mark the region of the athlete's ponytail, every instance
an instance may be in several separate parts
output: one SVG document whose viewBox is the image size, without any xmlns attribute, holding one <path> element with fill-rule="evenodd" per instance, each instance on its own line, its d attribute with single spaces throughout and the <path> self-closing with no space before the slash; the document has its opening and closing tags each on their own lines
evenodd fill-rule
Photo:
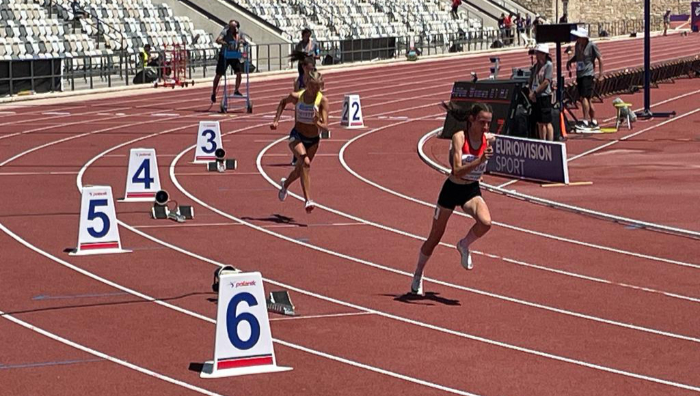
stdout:
<svg viewBox="0 0 700 396">
<path fill-rule="evenodd" d="M 456 120 L 460 122 L 469 122 L 469 116 L 476 117 L 481 111 L 492 113 L 492 108 L 488 104 L 482 103 L 475 103 L 470 106 L 472 107 L 465 108 L 461 108 L 457 106 L 452 102 L 443 102 L 439 105 L 446 110 L 446 112 Z"/>
<path fill-rule="evenodd" d="M 467 131 L 470 127 L 469 116 L 476 118 L 481 111 L 491 113 L 493 113 L 492 109 L 488 104 L 482 103 L 475 103 L 468 107 L 461 107 L 452 102 L 443 102 L 439 105 L 447 112 L 447 117 L 442 131 L 438 134 L 438 138 L 445 139 L 451 139 L 453 134 L 458 131 L 461 130 Z"/>
</svg>

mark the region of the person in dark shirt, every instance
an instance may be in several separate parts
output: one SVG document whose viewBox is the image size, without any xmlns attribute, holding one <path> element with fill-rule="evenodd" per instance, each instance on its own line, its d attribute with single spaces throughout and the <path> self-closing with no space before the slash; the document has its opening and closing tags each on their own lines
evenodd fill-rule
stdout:
<svg viewBox="0 0 700 396">
<path fill-rule="evenodd" d="M 211 100 L 212 103 L 216 102 L 216 95 L 220 79 L 227 71 L 228 67 L 231 67 L 236 75 L 236 79 L 234 95 L 239 96 L 243 96 L 239 90 L 242 79 L 241 73 L 243 68 L 240 59 L 225 59 L 224 54 L 224 47 L 236 51 L 240 51 L 240 46 L 246 43 L 239 30 L 240 28 L 238 21 L 232 19 L 226 27 L 221 32 L 215 41 L 222 46 L 219 55 L 216 71 L 216 75 L 214 79 Z"/>
</svg>

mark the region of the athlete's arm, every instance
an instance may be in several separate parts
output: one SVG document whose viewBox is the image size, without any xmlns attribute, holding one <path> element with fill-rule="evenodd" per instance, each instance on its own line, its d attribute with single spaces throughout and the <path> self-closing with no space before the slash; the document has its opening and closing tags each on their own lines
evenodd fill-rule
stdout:
<svg viewBox="0 0 700 396">
<path fill-rule="evenodd" d="M 317 127 L 323 130 L 328 130 L 328 99 L 324 96 L 321 101 L 319 105 L 319 109 L 318 113 L 316 117 L 316 123 Z"/>
<path fill-rule="evenodd" d="M 287 104 L 289 103 L 296 104 L 298 100 L 299 95 L 295 92 L 293 92 L 286 97 L 281 100 L 278 106 L 276 114 L 270 127 L 272 130 L 276 130 L 278 125 L 279 119 Z"/>
</svg>

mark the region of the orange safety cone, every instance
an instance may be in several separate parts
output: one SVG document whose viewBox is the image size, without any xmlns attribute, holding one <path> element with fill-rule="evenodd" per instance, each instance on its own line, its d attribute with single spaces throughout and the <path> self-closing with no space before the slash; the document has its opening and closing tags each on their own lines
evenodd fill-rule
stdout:
<svg viewBox="0 0 700 396">
<path fill-rule="evenodd" d="M 566 130 L 566 126 L 565 117 L 563 112 L 560 112 L 560 125 L 561 133 L 562 137 L 567 138 L 568 136 Z"/>
</svg>

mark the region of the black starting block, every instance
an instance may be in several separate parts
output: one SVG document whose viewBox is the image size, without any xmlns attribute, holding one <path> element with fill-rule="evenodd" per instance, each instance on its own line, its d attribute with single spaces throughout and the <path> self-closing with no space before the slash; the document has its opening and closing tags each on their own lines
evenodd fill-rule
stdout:
<svg viewBox="0 0 700 396">
<path fill-rule="evenodd" d="M 295 308 L 287 291 L 272 291 L 269 297 L 266 302 L 268 311 L 269 311 L 289 316 L 296 316 L 295 312 Z"/>
<path fill-rule="evenodd" d="M 329 130 L 324 130 L 322 131 L 321 132 L 321 136 L 320 134 L 321 139 L 330 139 L 331 137 L 331 131 Z"/>
<path fill-rule="evenodd" d="M 194 210 L 192 206 L 185 206 L 187 205 L 178 206 L 176 202 L 175 210 L 171 211 L 168 206 L 169 199 L 169 195 L 166 190 L 161 190 L 156 193 L 155 200 L 151 213 L 153 219 L 171 219 L 181 223 L 185 221 L 185 219 L 194 219 Z"/>
<path fill-rule="evenodd" d="M 237 161 L 234 159 L 225 159 L 226 154 L 225 150 L 219 147 L 215 152 L 216 161 L 207 163 L 207 169 L 211 172 L 217 171 L 222 173 L 226 170 L 235 170 L 237 167 Z"/>
<path fill-rule="evenodd" d="M 208 163 L 208 171 L 212 172 L 216 172 L 217 171 L 222 172 L 225 170 L 233 170 L 237 169 L 237 161 L 234 159 L 226 159 L 221 163 L 223 164 L 222 169 L 219 169 L 219 161 L 211 162 Z"/>
</svg>

